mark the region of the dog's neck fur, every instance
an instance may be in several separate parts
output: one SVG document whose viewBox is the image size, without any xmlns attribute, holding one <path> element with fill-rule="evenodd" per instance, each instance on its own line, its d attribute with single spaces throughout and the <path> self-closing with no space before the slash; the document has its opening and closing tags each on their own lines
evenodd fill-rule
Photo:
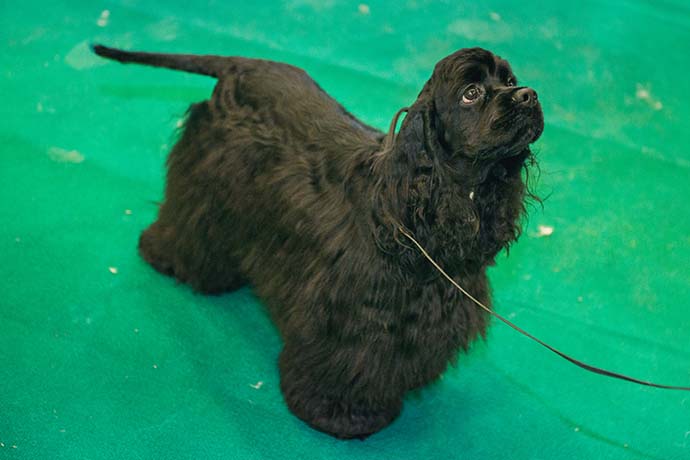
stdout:
<svg viewBox="0 0 690 460">
<path fill-rule="evenodd" d="M 458 273 L 480 269 L 492 264 L 497 253 L 518 238 L 520 231 L 520 217 L 524 211 L 525 185 L 520 172 L 531 154 L 528 148 L 518 155 L 498 161 L 480 161 L 444 150 L 437 139 L 432 137 L 430 116 L 423 104 L 415 104 L 410 110 L 394 140 L 377 160 L 374 166 L 377 182 L 374 193 L 379 215 L 377 220 L 388 230 L 377 229 L 377 238 L 387 252 L 399 252 L 401 247 L 398 229 L 401 225 L 412 232 L 421 244 L 451 272 Z M 419 265 L 415 260 L 410 263 Z"/>
</svg>

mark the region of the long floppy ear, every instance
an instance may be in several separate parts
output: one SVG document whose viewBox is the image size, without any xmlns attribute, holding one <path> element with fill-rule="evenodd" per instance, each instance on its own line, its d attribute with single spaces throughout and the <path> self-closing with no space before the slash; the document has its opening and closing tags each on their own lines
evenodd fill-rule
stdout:
<svg viewBox="0 0 690 460">
<path fill-rule="evenodd" d="M 431 174 L 433 166 L 430 149 L 435 149 L 436 142 L 428 144 L 427 140 L 435 131 L 435 118 L 433 106 L 422 90 L 419 97 L 412 106 L 400 109 L 392 119 L 388 132 L 383 141 L 382 149 L 373 166 L 378 178 L 372 198 L 375 211 L 379 225 L 373 232 L 378 246 L 386 252 L 397 252 L 408 246 L 400 239 L 399 228 L 410 224 L 414 219 L 409 214 L 411 204 L 417 208 L 425 198 L 420 191 L 420 176 Z M 397 135 L 395 130 L 403 112 L 407 112 Z"/>
<path fill-rule="evenodd" d="M 431 97 L 423 106 L 422 115 L 424 141 L 424 145 L 430 155 L 437 157 L 437 158 L 442 155 L 448 150 L 447 146 L 443 144 L 444 140 L 444 136 L 442 124 L 440 122 L 434 101 Z"/>
<path fill-rule="evenodd" d="M 442 142 L 442 123 L 438 117 L 438 113 L 431 88 L 432 84 L 431 79 L 426 84 L 418 96 L 417 100 L 407 109 L 408 113 L 403 122 L 395 141 L 396 149 L 411 161 L 417 161 L 425 157 L 438 157 L 444 153 L 445 148 Z M 389 133 L 387 140 L 393 140 Z"/>
</svg>

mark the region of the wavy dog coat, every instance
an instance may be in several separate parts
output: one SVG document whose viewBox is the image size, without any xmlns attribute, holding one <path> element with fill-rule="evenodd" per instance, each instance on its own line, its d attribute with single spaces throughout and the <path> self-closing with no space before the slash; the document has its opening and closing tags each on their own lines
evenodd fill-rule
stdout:
<svg viewBox="0 0 690 460">
<path fill-rule="evenodd" d="M 499 72 L 511 72 L 506 62 L 482 49 L 461 50 L 441 61 L 402 123 L 399 134 L 388 136 L 358 120 L 327 94 L 304 71 L 286 64 L 247 58 L 127 52 L 96 45 L 95 52 L 107 58 L 198 73 L 219 79 L 210 100 L 191 105 L 181 137 L 168 156 L 165 196 L 156 221 L 140 235 L 140 255 L 157 270 L 188 284 L 201 293 L 218 293 L 236 289 L 249 282 L 266 305 L 285 343 L 279 359 L 282 393 L 291 411 L 314 428 L 341 438 L 366 437 L 391 423 L 401 411 L 403 395 L 436 379 L 461 350 L 485 330 L 489 318 L 443 280 L 415 250 L 402 244 L 397 228 L 407 228 L 456 280 L 483 302 L 489 304 L 489 288 L 486 271 L 496 254 L 519 236 L 519 219 L 524 210 L 525 187 L 521 171 L 531 157 L 528 145 L 533 139 L 521 134 L 495 145 L 488 141 L 466 156 L 469 136 L 454 132 L 452 98 L 473 67 L 487 68 L 487 78 L 500 79 Z M 494 116 L 486 132 L 505 130 Z M 503 89 L 504 93 L 515 95 L 516 89 Z"/>
</svg>

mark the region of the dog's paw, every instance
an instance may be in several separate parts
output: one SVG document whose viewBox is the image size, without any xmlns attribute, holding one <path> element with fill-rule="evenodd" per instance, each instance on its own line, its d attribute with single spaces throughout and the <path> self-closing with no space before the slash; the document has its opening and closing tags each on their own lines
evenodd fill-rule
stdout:
<svg viewBox="0 0 690 460">
<path fill-rule="evenodd" d="M 308 347 L 297 348 L 287 345 L 281 353 L 279 363 L 281 373 L 280 388 L 288 407 L 292 413 L 315 429 L 340 439 L 364 439 L 388 426 L 398 417 L 402 408 L 404 390 L 391 386 L 383 388 L 379 385 L 366 385 L 365 380 L 360 378 L 355 385 L 351 382 L 342 382 L 342 372 L 333 372 L 337 368 L 332 362 L 320 359 L 320 354 Z"/>
<path fill-rule="evenodd" d="M 164 232 L 160 229 L 158 225 L 154 223 L 141 234 L 138 246 L 139 252 L 143 259 L 159 272 L 168 276 L 175 276 L 175 272 L 169 248 L 167 248 L 168 243 L 164 237 Z"/>
<path fill-rule="evenodd" d="M 390 404 L 375 407 L 361 403 L 348 402 L 326 398 L 303 391 L 293 391 L 283 393 L 289 409 L 299 418 L 315 429 L 341 439 L 364 439 L 384 428 L 394 421 L 401 412 L 402 404 L 402 398 Z"/>
<path fill-rule="evenodd" d="M 306 423 L 318 430 L 340 439 L 359 439 L 363 440 L 386 427 L 396 419 L 401 410 L 401 404 L 396 405 L 382 409 L 374 409 L 358 404 L 346 404 L 335 402 L 323 402 L 317 413 L 311 419 L 303 418 Z"/>
</svg>

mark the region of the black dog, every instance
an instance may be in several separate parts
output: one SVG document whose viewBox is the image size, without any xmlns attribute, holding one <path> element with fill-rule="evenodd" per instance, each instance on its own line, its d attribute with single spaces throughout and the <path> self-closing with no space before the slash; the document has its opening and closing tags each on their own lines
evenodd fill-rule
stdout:
<svg viewBox="0 0 690 460">
<path fill-rule="evenodd" d="M 387 135 L 361 122 L 325 93 L 303 70 L 281 63 L 246 58 L 126 52 L 96 45 L 95 53 L 108 58 L 198 73 L 218 78 L 211 100 L 191 105 L 182 137 L 169 155 L 166 194 L 157 219 L 140 237 L 140 254 L 158 271 L 170 275 L 204 293 L 221 293 L 251 283 L 269 310 L 285 342 L 279 361 L 282 394 L 292 412 L 313 427 L 340 438 L 363 438 L 388 426 L 400 412 L 404 393 L 434 381 L 461 350 L 486 329 L 488 316 L 439 276 L 430 264 L 401 236 L 401 229 L 414 235 L 445 270 L 482 302 L 490 303 L 486 271 L 497 253 L 518 238 L 527 190 L 521 171 L 534 161 L 528 147 L 543 131 L 543 116 L 534 90 L 518 86 L 508 62 L 480 48 L 461 50 L 440 61 L 395 136 L 395 122 Z"/>
</svg>

